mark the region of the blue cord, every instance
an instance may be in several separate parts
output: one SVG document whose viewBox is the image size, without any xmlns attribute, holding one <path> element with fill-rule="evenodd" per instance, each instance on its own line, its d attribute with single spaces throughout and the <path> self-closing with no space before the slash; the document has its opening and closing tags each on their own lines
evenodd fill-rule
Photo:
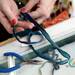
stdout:
<svg viewBox="0 0 75 75">
<path fill-rule="evenodd" d="M 16 27 L 13 28 L 13 33 L 16 38 L 20 43 L 28 44 L 31 49 L 40 57 L 46 60 L 50 61 L 57 64 L 60 64 L 60 65 L 66 64 L 70 58 L 70 55 L 66 52 L 59 48 L 59 46 L 56 43 L 53 42 L 53 40 L 51 40 L 50 36 L 48 35 L 48 33 L 44 30 L 44 28 L 43 29 L 41 25 L 38 24 L 29 14 L 26 13 L 21 13 L 22 16 L 22 15 L 24 20 L 27 20 L 31 22 L 35 25 L 35 27 L 37 27 L 39 29 L 40 32 L 37 32 L 37 33 L 33 32 L 32 31 L 28 34 L 28 42 L 25 42 L 25 41 L 20 41 L 15 33 L 16 31 L 15 30 L 16 30 Z M 60 54 L 67 59 L 62 61 L 57 61 L 50 57 L 48 54 L 45 55 L 45 54 L 39 52 L 34 49 L 34 47 L 32 46 L 32 44 L 36 44 L 31 42 L 31 37 L 32 37 L 32 35 L 39 33 L 41 37 L 42 36 L 42 37 L 45 37 L 54 48 L 57 49 Z M 31 34 L 33 34 L 31 35 Z M 41 32 L 41 33 L 40 33 Z M 31 35 L 31 36 L 30 35 Z M 37 43 L 37 42 L 36 43 Z"/>
<path fill-rule="evenodd" d="M 62 65 L 67 63 L 70 58 L 70 55 L 66 52 L 59 48 L 59 47 L 55 42 L 54 44 L 53 39 L 52 41 L 50 37 L 43 27 L 36 22 L 30 15 L 26 13 L 22 13 L 22 15 L 23 15 L 25 19 L 27 19 L 35 25 L 35 27 L 37 27 L 42 34 L 41 36 L 44 36 L 54 48 L 58 50 L 60 54 L 66 58 L 68 59 L 58 62 L 56 60 L 54 61 L 51 57 L 50 59 L 49 55 L 45 55 L 41 53 L 36 51 L 32 45 L 29 45 L 32 50 L 40 57 L 45 59 L 49 61 L 53 61 L 51 62 Z M 29 37 L 28 42 L 31 43 L 31 40 L 30 42 L 31 37 Z"/>
</svg>

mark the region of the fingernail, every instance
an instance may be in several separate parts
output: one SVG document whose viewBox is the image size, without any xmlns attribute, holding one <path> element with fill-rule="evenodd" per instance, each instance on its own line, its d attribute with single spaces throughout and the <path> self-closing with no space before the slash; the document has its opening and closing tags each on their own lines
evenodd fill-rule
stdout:
<svg viewBox="0 0 75 75">
<path fill-rule="evenodd" d="M 28 27 L 31 29 L 35 26 L 32 22 L 31 25 Z"/>
<path fill-rule="evenodd" d="M 10 21 L 11 25 L 13 25 L 17 24 L 17 20 L 15 18 Z"/>
<path fill-rule="evenodd" d="M 24 28 L 21 28 L 20 31 L 24 31 Z"/>
<path fill-rule="evenodd" d="M 13 34 L 13 29 L 12 28 L 8 30 L 8 32 L 9 34 Z"/>
<path fill-rule="evenodd" d="M 25 8 L 21 8 L 21 12 L 24 13 L 26 12 L 26 9 Z"/>
<path fill-rule="evenodd" d="M 24 28 L 21 28 L 17 29 L 17 32 L 20 32 L 24 31 Z"/>
</svg>

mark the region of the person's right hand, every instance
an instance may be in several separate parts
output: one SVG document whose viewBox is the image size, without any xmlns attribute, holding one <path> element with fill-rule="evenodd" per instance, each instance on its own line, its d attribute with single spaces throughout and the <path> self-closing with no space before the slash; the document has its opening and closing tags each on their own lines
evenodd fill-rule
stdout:
<svg viewBox="0 0 75 75">
<path fill-rule="evenodd" d="M 13 25 L 17 24 L 21 27 L 17 28 L 17 31 L 21 31 L 25 29 L 30 28 L 30 30 L 33 26 L 28 22 L 24 21 L 18 21 L 19 10 L 18 9 L 16 4 L 14 0 L 0 0 L 0 22 L 9 33 L 12 33 L 12 25 L 15 24 Z"/>
<path fill-rule="evenodd" d="M 29 13 L 32 18 L 33 18 L 40 24 L 45 20 L 50 17 L 50 15 L 54 7 L 54 5 L 56 1 L 57 0 L 29 0 L 27 4 L 26 3 L 25 7 L 21 8 L 21 12 L 25 13 L 25 12 Z M 35 11 L 31 11 L 31 10 L 36 4 L 37 6 L 37 7 Z"/>
</svg>

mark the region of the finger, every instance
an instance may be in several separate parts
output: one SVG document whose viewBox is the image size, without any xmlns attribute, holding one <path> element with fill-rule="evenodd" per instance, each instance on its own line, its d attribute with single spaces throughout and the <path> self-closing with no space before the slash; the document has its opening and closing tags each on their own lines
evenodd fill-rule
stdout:
<svg viewBox="0 0 75 75">
<path fill-rule="evenodd" d="M 41 8 L 36 8 L 38 9 L 34 11 L 29 13 L 34 19 L 37 18 L 41 17 L 42 16 L 43 16 Z"/>
<path fill-rule="evenodd" d="M 12 33 L 12 28 L 10 24 L 3 13 L 0 11 L 0 21 L 1 23 L 7 31 L 7 32 Z"/>
<path fill-rule="evenodd" d="M 46 17 L 42 16 L 44 17 L 41 17 L 35 20 L 40 24 L 42 24 L 45 19 L 46 21 Z"/>
<path fill-rule="evenodd" d="M 50 0 L 52 1 L 47 0 L 50 2 L 50 7 L 49 5 L 46 7 L 49 7 L 45 13 L 46 17 L 48 18 L 53 11 L 55 4 L 55 2 L 58 0 Z M 46 8 L 45 7 L 45 9 L 46 9 Z"/>
<path fill-rule="evenodd" d="M 25 7 L 21 8 L 21 12 L 25 12 L 24 13 L 29 11 L 41 0 L 29 0 L 29 1 L 26 5 Z"/>
<path fill-rule="evenodd" d="M 19 14 L 19 10 L 17 6 L 17 5 L 14 0 L 10 0 L 10 7 L 12 12 L 13 10 L 14 15 L 18 15 Z"/>
<path fill-rule="evenodd" d="M 15 19 L 17 23 L 17 19 L 15 14 L 14 16 L 14 14 L 11 10 L 9 6 L 10 5 L 2 5 L 2 9 L 1 9 L 4 14 L 6 15 L 10 22 L 11 21 L 14 19 Z"/>
<path fill-rule="evenodd" d="M 32 29 L 34 26 L 32 23 L 24 21 L 18 21 L 18 25 L 24 28 L 25 29 Z"/>
<path fill-rule="evenodd" d="M 42 12 L 41 11 L 42 15 L 44 15 L 47 19 L 49 17 L 54 7 L 55 2 L 57 1 L 55 0 L 41 0 L 39 7 L 40 8 Z"/>
<path fill-rule="evenodd" d="M 41 0 L 40 4 L 37 9 L 37 10 L 30 13 L 30 14 L 33 18 L 37 18 L 41 16 L 43 16 L 47 18 L 49 17 L 51 12 L 52 12 L 54 5 L 56 1 L 57 0 L 52 1 L 54 0 L 43 0 L 45 1 Z"/>
<path fill-rule="evenodd" d="M 16 30 L 16 32 L 19 32 L 24 31 L 24 28 L 20 27 L 19 26 Z"/>
</svg>

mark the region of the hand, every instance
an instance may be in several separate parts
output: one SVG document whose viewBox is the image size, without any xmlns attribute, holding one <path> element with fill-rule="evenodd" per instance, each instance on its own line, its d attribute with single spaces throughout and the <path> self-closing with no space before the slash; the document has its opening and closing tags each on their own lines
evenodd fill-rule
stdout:
<svg viewBox="0 0 75 75">
<path fill-rule="evenodd" d="M 21 31 L 27 28 L 32 28 L 34 26 L 31 26 L 29 22 L 22 21 L 18 21 L 18 17 L 19 11 L 15 2 L 13 1 L 15 0 L 0 0 L 0 22 L 9 33 L 12 33 L 12 25 L 15 24 L 13 25 L 17 24 L 21 27 L 17 28 L 17 31 Z"/>
<path fill-rule="evenodd" d="M 52 12 L 53 8 L 56 1 L 56 0 L 29 0 L 29 1 L 25 7 L 21 8 L 21 12 L 23 12 L 23 13 L 28 12 L 33 18 L 36 19 L 36 20 L 39 24 L 41 23 L 50 16 L 50 14 Z M 30 12 L 30 10 L 37 4 L 37 9 L 34 11 Z M 37 18 L 37 19 L 36 18 Z"/>
</svg>

